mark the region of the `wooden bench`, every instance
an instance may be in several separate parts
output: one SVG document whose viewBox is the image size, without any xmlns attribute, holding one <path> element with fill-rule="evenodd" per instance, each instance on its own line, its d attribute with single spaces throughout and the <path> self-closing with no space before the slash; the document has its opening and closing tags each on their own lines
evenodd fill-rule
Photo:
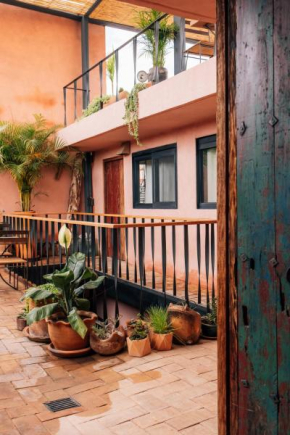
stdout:
<svg viewBox="0 0 290 435">
<path fill-rule="evenodd" d="M 9 286 L 15 289 L 18 289 L 19 283 L 19 276 L 13 271 L 13 267 L 19 266 L 23 266 L 24 270 L 24 277 L 26 280 L 26 284 L 27 286 L 28 272 L 28 262 L 26 257 L 26 259 L 16 255 L 9 251 L 10 249 L 16 252 L 21 252 L 16 248 L 22 245 L 26 245 L 26 254 L 28 250 L 29 232 L 24 230 L 10 230 L 5 231 L 0 229 L 0 245 L 4 246 L 4 249 L 0 255 L 0 267 L 8 268 L 9 272 L 9 281 L 5 279 L 2 273 L 0 271 L 0 278 Z M 12 271 L 14 272 L 13 277 L 13 284 L 12 281 Z"/>
</svg>

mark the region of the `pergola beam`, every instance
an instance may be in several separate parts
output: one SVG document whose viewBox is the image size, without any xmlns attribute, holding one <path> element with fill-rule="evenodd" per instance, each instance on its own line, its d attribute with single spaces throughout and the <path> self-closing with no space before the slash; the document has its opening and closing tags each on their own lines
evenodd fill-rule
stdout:
<svg viewBox="0 0 290 435">
<path fill-rule="evenodd" d="M 71 19 L 77 21 L 81 21 L 82 16 L 80 15 L 72 14 L 68 12 L 51 9 L 44 7 L 26 3 L 17 1 L 15 0 L 0 0 L 0 4 L 1 3 L 8 5 L 22 8 L 34 11 L 48 14 L 64 18 Z"/>
<path fill-rule="evenodd" d="M 87 11 L 84 16 L 89 17 L 94 10 L 99 6 L 102 1 L 103 0 L 95 0 L 95 1 L 92 5 Z"/>
</svg>

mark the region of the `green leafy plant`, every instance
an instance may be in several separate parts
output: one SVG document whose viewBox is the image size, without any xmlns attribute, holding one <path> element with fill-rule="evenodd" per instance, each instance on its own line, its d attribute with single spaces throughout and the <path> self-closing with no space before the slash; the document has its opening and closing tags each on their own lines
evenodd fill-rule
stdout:
<svg viewBox="0 0 290 435">
<path fill-rule="evenodd" d="M 174 331 L 168 315 L 167 309 L 159 306 L 153 306 L 148 309 L 147 313 L 149 321 L 150 326 L 156 334 L 167 334 Z"/>
<path fill-rule="evenodd" d="M 210 312 L 206 314 L 206 315 L 202 317 L 202 322 L 211 325 L 217 325 L 217 299 L 215 298 L 213 298 L 211 306 Z"/>
<path fill-rule="evenodd" d="M 107 75 L 109 78 L 111 82 L 112 92 L 112 96 L 114 93 L 114 86 L 115 68 L 115 54 L 113 54 L 108 60 L 106 63 Z"/>
<path fill-rule="evenodd" d="M 72 167 L 72 159 L 67 151 L 57 151 L 66 144 L 62 140 L 56 137 L 56 133 L 59 127 L 58 125 L 48 126 L 45 118 L 41 115 L 34 115 L 35 121 L 31 123 L 20 123 L 8 121 L 0 122 L 0 172 L 8 172 L 16 183 L 19 192 L 22 211 L 31 211 L 31 198 L 33 190 L 40 179 L 42 175 L 42 169 L 47 166 L 52 166 L 56 168 L 56 180 L 60 177 L 63 167 Z"/>
<path fill-rule="evenodd" d="M 146 85 L 142 83 L 139 83 L 134 86 L 132 90 L 126 99 L 125 104 L 125 115 L 124 117 L 125 123 L 128 127 L 128 131 L 131 136 L 136 140 L 137 145 L 141 146 L 142 144 L 140 143 L 139 136 L 139 100 L 138 93 L 143 90 L 146 89 Z"/>
<path fill-rule="evenodd" d="M 102 97 L 98 97 L 94 98 L 85 110 L 83 110 L 83 113 L 80 119 L 82 119 L 91 115 L 101 110 L 102 104 L 103 104 L 107 103 L 110 99 L 110 96 L 106 95 Z"/>
<path fill-rule="evenodd" d="M 136 321 L 136 323 L 132 333 L 130 337 L 130 340 L 141 340 L 145 339 L 148 335 L 149 334 L 149 330 L 147 324 L 139 317 Z"/>
<path fill-rule="evenodd" d="M 170 17 L 168 16 L 160 21 L 160 26 L 158 47 L 156 47 L 155 34 L 154 28 L 146 30 L 140 42 L 143 46 L 143 50 L 142 54 L 151 57 L 153 63 L 153 67 L 164 67 L 165 63 L 165 58 L 169 50 L 169 43 L 174 40 L 177 32 L 179 28 L 174 22 L 169 23 Z M 148 11 L 139 11 L 136 20 L 137 27 L 143 30 L 163 15 L 163 13 L 152 9 Z"/>
<path fill-rule="evenodd" d="M 26 320 L 28 312 L 26 307 L 24 307 L 20 313 L 19 313 L 17 317 L 20 319 L 22 319 Z"/>
<path fill-rule="evenodd" d="M 43 284 L 36 287 L 32 287 L 27 290 L 20 300 L 20 301 L 24 301 L 25 299 L 26 303 L 29 299 L 32 299 L 36 304 L 36 305 L 41 302 L 43 303 L 47 303 L 47 300 L 53 300 L 55 295 L 59 293 L 57 288 L 52 284 L 48 283 L 44 284 Z M 28 313 L 29 311 L 29 303 L 28 302 L 26 309 Z"/>
<path fill-rule="evenodd" d="M 87 332 L 87 328 L 77 312 L 78 309 L 85 310 L 89 310 L 89 301 L 80 297 L 86 290 L 92 290 L 98 288 L 102 283 L 105 277 L 98 277 L 93 270 L 86 267 L 86 256 L 82 253 L 75 253 L 68 258 L 66 266 L 61 271 L 57 270 L 50 274 L 44 276 L 45 279 L 56 288 L 57 291 L 45 292 L 46 299 L 53 297 L 55 301 L 41 307 L 37 307 L 30 311 L 27 317 L 27 321 L 28 325 L 34 322 L 50 317 L 53 313 L 58 312 L 65 316 L 73 329 L 84 339 Z M 29 297 L 38 298 L 43 298 L 44 289 L 40 289 L 32 294 L 30 293 Z"/>
<path fill-rule="evenodd" d="M 109 338 L 116 329 L 120 319 L 118 318 L 112 319 L 110 318 L 103 322 L 99 321 L 96 321 L 96 325 L 92 328 L 95 333 L 100 340 L 104 340 Z"/>
</svg>

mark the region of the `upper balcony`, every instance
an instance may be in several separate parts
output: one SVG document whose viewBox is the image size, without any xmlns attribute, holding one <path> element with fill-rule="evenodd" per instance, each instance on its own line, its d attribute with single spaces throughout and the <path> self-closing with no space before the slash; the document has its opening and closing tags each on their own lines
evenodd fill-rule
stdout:
<svg viewBox="0 0 290 435">
<path fill-rule="evenodd" d="M 68 145 L 76 145 L 84 151 L 102 149 L 108 145 L 112 146 L 131 140 L 124 119 L 125 111 L 124 102 L 130 91 L 139 80 L 146 88 L 139 93 L 139 129 L 141 138 L 157 135 L 164 131 L 215 119 L 216 93 L 215 31 L 214 26 L 170 16 L 164 14 L 113 52 L 100 61 L 83 74 L 77 77 L 64 87 L 65 128 L 59 134 Z M 164 47 L 164 25 L 166 31 L 170 30 L 173 34 Z M 148 57 L 143 56 L 145 48 L 149 53 Z"/>
</svg>

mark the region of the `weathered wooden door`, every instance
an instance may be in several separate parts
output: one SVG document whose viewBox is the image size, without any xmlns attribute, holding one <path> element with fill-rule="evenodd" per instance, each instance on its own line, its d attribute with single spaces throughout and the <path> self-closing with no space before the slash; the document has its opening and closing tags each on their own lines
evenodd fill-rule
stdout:
<svg viewBox="0 0 290 435">
<path fill-rule="evenodd" d="M 113 159 L 107 160 L 104 161 L 104 202 L 105 200 L 104 209 L 106 214 L 113 214 L 120 215 L 124 214 L 124 187 L 123 164 L 123 158 L 118 157 Z M 108 230 L 107 243 L 108 255 L 112 257 L 112 232 Z M 118 217 L 112 218 L 106 218 L 106 222 L 111 223 L 118 223 Z M 120 251 L 123 252 L 123 244 L 121 240 L 121 244 Z M 121 239 L 123 238 L 121 232 Z"/>
<path fill-rule="evenodd" d="M 218 94 L 219 216 L 218 226 L 219 230 L 219 348 L 220 434 L 260 435 L 290 435 L 290 99 L 290 0 L 218 0 Z"/>
</svg>

